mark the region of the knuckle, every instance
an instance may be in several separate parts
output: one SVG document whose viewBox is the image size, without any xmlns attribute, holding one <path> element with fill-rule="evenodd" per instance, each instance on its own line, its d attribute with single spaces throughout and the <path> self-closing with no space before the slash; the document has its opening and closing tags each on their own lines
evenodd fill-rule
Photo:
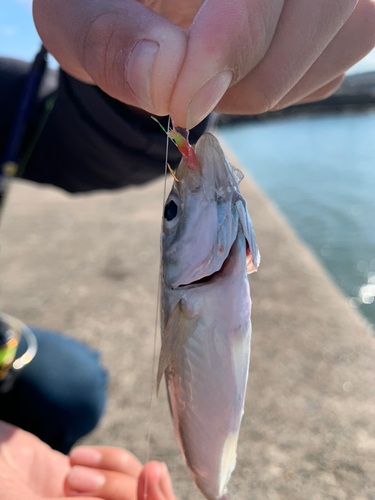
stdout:
<svg viewBox="0 0 375 500">
<path fill-rule="evenodd" d="M 251 71 L 265 56 L 271 44 L 273 33 L 269 28 L 270 23 L 263 12 L 255 12 L 250 16 L 243 16 L 240 21 L 241 25 L 236 25 L 236 33 L 235 37 L 238 37 L 238 32 L 241 32 L 241 38 L 244 42 L 248 50 L 238 50 L 232 60 L 236 63 L 232 65 L 234 75 L 233 84 L 237 83 Z"/>
<path fill-rule="evenodd" d="M 292 104 L 297 104 L 311 102 L 315 102 L 319 101 L 324 100 L 333 95 L 340 87 L 345 78 L 345 74 L 342 74 L 329 83 L 312 93 L 306 96 L 301 100 L 297 100 Z"/>
<path fill-rule="evenodd" d="M 81 51 L 82 55 L 82 63 L 85 69 L 94 76 L 97 84 L 105 88 L 113 86 L 113 69 L 116 53 L 115 34 L 117 30 L 117 22 L 112 13 L 105 12 L 100 14 L 91 20 L 88 25 L 84 28 L 83 34 Z"/>
<path fill-rule="evenodd" d="M 269 111 L 276 106 L 281 100 L 283 96 L 280 93 L 280 89 L 276 89 L 273 85 L 269 86 L 263 85 L 265 86 L 258 87 L 256 95 L 251 111 L 252 114 L 261 114 Z"/>
</svg>

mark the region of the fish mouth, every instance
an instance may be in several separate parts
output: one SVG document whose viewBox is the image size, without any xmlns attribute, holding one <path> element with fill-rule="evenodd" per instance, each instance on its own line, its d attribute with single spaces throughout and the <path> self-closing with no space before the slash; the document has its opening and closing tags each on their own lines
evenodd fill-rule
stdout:
<svg viewBox="0 0 375 500">
<path fill-rule="evenodd" d="M 189 283 L 177 285 L 176 289 L 186 289 L 187 287 L 192 288 L 199 287 L 204 285 L 208 285 L 220 278 L 222 278 L 225 273 L 225 271 L 233 257 L 233 253 L 232 250 L 235 244 L 236 240 L 235 240 L 232 245 L 227 257 L 224 260 L 220 268 L 220 269 L 209 275 L 206 275 L 200 278 Z"/>
</svg>

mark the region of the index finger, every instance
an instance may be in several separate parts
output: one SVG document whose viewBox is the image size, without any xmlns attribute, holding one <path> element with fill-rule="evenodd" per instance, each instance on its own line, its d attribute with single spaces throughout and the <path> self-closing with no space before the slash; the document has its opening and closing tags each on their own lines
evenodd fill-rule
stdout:
<svg viewBox="0 0 375 500">
<path fill-rule="evenodd" d="M 71 465 L 78 465 L 111 471 L 124 473 L 137 479 L 142 470 L 142 465 L 138 459 L 129 451 L 116 447 L 94 446 L 78 446 L 72 450 L 69 454 Z"/>
<path fill-rule="evenodd" d="M 228 88 L 236 84 L 256 66 L 266 53 L 270 45 L 285 0 L 274 0 L 270 1 L 256 0 L 206 0 L 195 17 L 190 29 L 186 56 L 175 86 L 171 102 L 171 116 L 176 125 L 191 128 L 201 121 L 214 108 Z"/>
</svg>

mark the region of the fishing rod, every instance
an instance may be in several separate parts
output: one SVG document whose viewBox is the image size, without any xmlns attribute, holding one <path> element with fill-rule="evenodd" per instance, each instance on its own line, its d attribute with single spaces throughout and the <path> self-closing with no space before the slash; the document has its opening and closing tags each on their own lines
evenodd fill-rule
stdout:
<svg viewBox="0 0 375 500">
<path fill-rule="evenodd" d="M 19 169 L 19 162 L 20 154 L 26 130 L 30 120 L 30 116 L 35 104 L 42 79 L 44 75 L 47 62 L 47 51 L 43 45 L 34 60 L 28 73 L 23 91 L 20 100 L 19 105 L 9 136 L 3 157 L 0 164 L 0 216 L 1 216 L 8 187 L 9 179 L 16 176 Z"/>
<path fill-rule="evenodd" d="M 0 221 L 1 219 L 5 200 L 8 192 L 10 179 L 18 175 L 21 151 L 31 116 L 38 98 L 38 94 L 47 64 L 47 49 L 42 45 L 31 66 L 20 99 L 19 104 L 0 165 Z M 17 373 L 34 358 L 37 350 L 37 341 L 31 330 L 18 320 L 0 312 L 0 393 L 8 392 L 12 386 Z M 27 347 L 25 353 L 17 359 L 17 350 L 22 337 L 26 340 Z"/>
</svg>

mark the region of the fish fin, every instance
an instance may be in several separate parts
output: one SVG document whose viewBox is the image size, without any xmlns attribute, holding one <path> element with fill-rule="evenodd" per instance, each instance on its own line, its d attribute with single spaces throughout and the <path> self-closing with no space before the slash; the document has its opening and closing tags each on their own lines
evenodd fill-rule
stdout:
<svg viewBox="0 0 375 500">
<path fill-rule="evenodd" d="M 166 369 L 169 365 L 176 357 L 188 338 L 192 329 L 195 329 L 196 318 L 189 316 L 185 313 L 181 299 L 176 305 L 169 318 L 162 336 L 162 342 L 159 361 L 157 377 L 156 394 L 158 395 L 161 379 Z"/>
<path fill-rule="evenodd" d="M 260 263 L 260 255 L 256 240 L 254 231 L 251 220 L 247 211 L 247 205 L 245 200 L 241 196 L 241 198 L 237 203 L 237 209 L 239 216 L 239 220 L 242 227 L 243 232 L 246 239 L 250 255 L 247 255 L 247 274 L 257 271 L 258 267 Z"/>
<path fill-rule="evenodd" d="M 244 176 L 243 172 L 239 169 L 232 166 L 233 173 L 238 183 L 238 184 L 243 180 Z"/>
</svg>

